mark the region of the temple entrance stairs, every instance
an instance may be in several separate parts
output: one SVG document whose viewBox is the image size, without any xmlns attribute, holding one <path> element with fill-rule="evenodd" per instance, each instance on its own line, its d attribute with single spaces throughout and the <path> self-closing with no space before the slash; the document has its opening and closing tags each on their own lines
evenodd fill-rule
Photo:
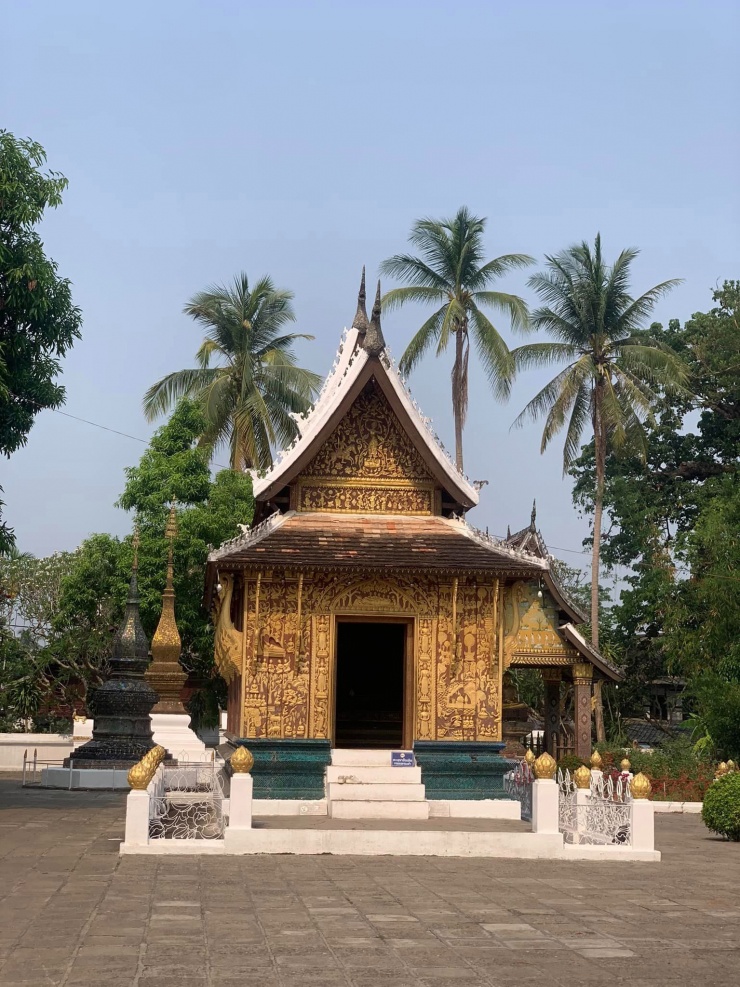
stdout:
<svg viewBox="0 0 740 987">
<path fill-rule="evenodd" d="M 340 819 L 429 819 L 429 807 L 421 777 L 421 767 L 391 767 L 391 750 L 332 749 L 332 763 L 326 768 L 326 786 L 329 817 Z"/>
</svg>

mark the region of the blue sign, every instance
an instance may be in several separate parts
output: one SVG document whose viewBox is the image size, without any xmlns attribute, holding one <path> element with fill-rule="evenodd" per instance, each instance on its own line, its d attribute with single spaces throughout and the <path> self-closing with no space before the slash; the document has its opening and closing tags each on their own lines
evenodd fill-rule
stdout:
<svg viewBox="0 0 740 987">
<path fill-rule="evenodd" d="M 415 766 L 415 760 L 412 752 L 402 751 L 391 751 L 391 767 L 410 767 Z"/>
</svg>

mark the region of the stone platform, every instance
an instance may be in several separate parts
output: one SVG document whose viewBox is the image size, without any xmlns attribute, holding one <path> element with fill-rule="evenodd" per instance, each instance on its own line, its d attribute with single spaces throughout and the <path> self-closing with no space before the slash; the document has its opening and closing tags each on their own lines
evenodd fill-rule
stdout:
<svg viewBox="0 0 740 987">
<path fill-rule="evenodd" d="M 472 987 L 547 985 L 551 987 L 658 987 L 731 985 L 737 981 L 740 847 L 711 836 L 696 814 L 661 815 L 656 818 L 656 843 L 664 853 L 662 864 L 616 868 L 611 864 L 569 861 L 399 857 L 300 856 L 120 857 L 117 850 L 124 833 L 125 795 L 22 789 L 17 775 L 0 779 L 0 983 L 5 987 L 228 987 L 253 983 L 263 987 Z"/>
</svg>

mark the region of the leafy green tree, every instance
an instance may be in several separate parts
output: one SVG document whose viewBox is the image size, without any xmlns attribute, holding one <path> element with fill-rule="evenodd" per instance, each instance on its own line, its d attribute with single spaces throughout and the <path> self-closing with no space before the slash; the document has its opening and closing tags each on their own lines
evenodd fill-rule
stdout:
<svg viewBox="0 0 740 987">
<path fill-rule="evenodd" d="M 734 749 L 723 724 L 729 721 L 738 678 L 737 657 L 738 567 L 736 486 L 740 457 L 740 339 L 739 326 L 740 294 L 738 282 L 727 282 L 713 293 L 714 309 L 693 315 L 683 326 L 673 319 L 667 329 L 655 323 L 647 332 L 659 345 L 668 346 L 684 360 L 690 370 L 690 389 L 686 394 L 662 393 L 653 422 L 647 424 L 646 456 L 607 454 L 603 505 L 608 518 L 601 558 L 606 569 L 619 571 L 623 586 L 612 613 L 617 644 L 622 648 L 626 681 L 615 698 L 625 714 L 639 713 L 647 703 L 650 681 L 668 673 L 689 681 L 685 705 L 693 707 L 698 725 L 721 751 Z M 592 511 L 596 486 L 593 441 L 569 471 L 575 477 L 574 500 L 583 511 Z"/>
<path fill-rule="evenodd" d="M 468 370 L 471 335 L 475 343 L 478 356 L 495 394 L 501 398 L 509 395 L 511 363 L 507 344 L 482 309 L 492 308 L 504 313 L 516 330 L 527 325 L 527 307 L 519 296 L 492 290 L 490 286 L 506 272 L 533 263 L 534 258 L 521 254 L 507 254 L 486 262 L 483 242 L 486 220 L 472 215 L 464 205 L 453 218 L 439 220 L 423 219 L 414 223 L 408 240 L 421 255 L 399 254 L 385 260 L 381 266 L 382 273 L 406 282 L 408 286 L 393 289 L 384 296 L 383 305 L 390 310 L 412 302 L 435 306 L 435 310 L 416 333 L 401 358 L 400 368 L 406 375 L 413 370 L 433 343 L 438 357 L 446 350 L 451 338 L 455 339 L 455 357 L 452 370 L 452 401 L 455 430 L 456 465 L 463 471 L 463 433 L 468 407 Z"/>
<path fill-rule="evenodd" d="M 261 277 L 251 288 L 246 273 L 236 277 L 232 286 L 215 286 L 193 296 L 184 309 L 205 331 L 205 337 L 196 355 L 198 367 L 170 373 L 148 389 L 144 399 L 145 414 L 150 421 L 173 407 L 181 397 L 194 398 L 201 406 L 205 417 L 200 442 L 209 453 L 223 443 L 229 443 L 232 468 L 253 467 L 265 470 L 272 465 L 272 448 L 276 445 L 287 446 L 297 434 L 297 425 L 292 415 L 306 411 L 321 382 L 320 376 L 297 366 L 293 346 L 298 339 L 314 339 L 309 335 L 283 332 L 287 324 L 295 321 L 291 291 L 276 289 L 270 277 Z"/>
<path fill-rule="evenodd" d="M 18 139 L 7 131 L 0 129 L 0 452 L 8 457 L 26 442 L 35 417 L 41 409 L 59 407 L 65 400 L 64 388 L 56 382 L 60 372 L 60 360 L 80 336 L 81 312 L 72 303 L 69 281 L 58 276 L 56 264 L 45 255 L 42 241 L 37 229 L 45 210 L 60 205 L 68 181 L 58 173 L 40 171 L 46 160 L 44 149 L 34 141 Z M 8 550 L 15 542 L 12 531 L 0 518 L 0 553 Z"/>
<path fill-rule="evenodd" d="M 529 284 L 545 303 L 532 314 L 530 328 L 551 333 L 554 341 L 525 344 L 511 352 L 516 370 L 567 364 L 527 405 L 514 424 L 546 417 L 540 448 L 543 453 L 555 435 L 566 428 L 563 463 L 566 472 L 578 456 L 584 431 L 590 427 L 594 440 L 595 478 L 591 594 L 591 635 L 594 646 L 599 647 L 599 570 L 606 455 L 610 446 L 616 453 L 637 448 L 644 454 L 646 438 L 643 422 L 653 420 L 653 407 L 657 399 L 655 386 L 674 393 L 683 389 L 687 373 L 675 352 L 638 332 L 659 298 L 679 282 L 666 280 L 635 299 L 629 294 L 630 268 L 638 250 L 625 249 L 611 266 L 604 261 L 599 234 L 592 249 L 585 241 L 547 259 L 547 270 L 530 277 Z"/>
</svg>

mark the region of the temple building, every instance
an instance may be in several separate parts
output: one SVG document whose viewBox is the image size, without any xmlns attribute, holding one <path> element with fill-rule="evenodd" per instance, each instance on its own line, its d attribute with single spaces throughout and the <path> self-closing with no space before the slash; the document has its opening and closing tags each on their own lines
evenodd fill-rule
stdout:
<svg viewBox="0 0 740 987">
<path fill-rule="evenodd" d="M 255 795 L 305 797 L 323 792 L 323 772 L 333 749 L 413 752 L 430 797 L 490 798 L 500 792 L 499 779 L 508 762 L 501 757 L 508 668 L 541 668 L 546 688 L 545 747 L 556 755 L 571 746 L 582 757 L 591 754 L 592 681 L 597 677 L 616 680 L 620 675 L 576 629 L 586 619 L 558 584 L 551 557 L 534 524 L 500 541 L 471 527 L 465 516 L 479 501 L 479 488 L 459 472 L 410 395 L 385 346 L 380 321 L 380 288 L 368 320 L 363 277 L 356 317 L 342 339 L 336 361 L 312 410 L 296 418 L 300 434 L 267 473 L 254 475 L 255 516 L 253 527 L 209 554 L 205 597 L 216 621 L 215 659 L 229 689 L 227 729 L 234 742 L 244 741 L 255 755 Z M 561 727 L 561 681 L 573 687 L 575 734 L 568 740 Z"/>
</svg>

